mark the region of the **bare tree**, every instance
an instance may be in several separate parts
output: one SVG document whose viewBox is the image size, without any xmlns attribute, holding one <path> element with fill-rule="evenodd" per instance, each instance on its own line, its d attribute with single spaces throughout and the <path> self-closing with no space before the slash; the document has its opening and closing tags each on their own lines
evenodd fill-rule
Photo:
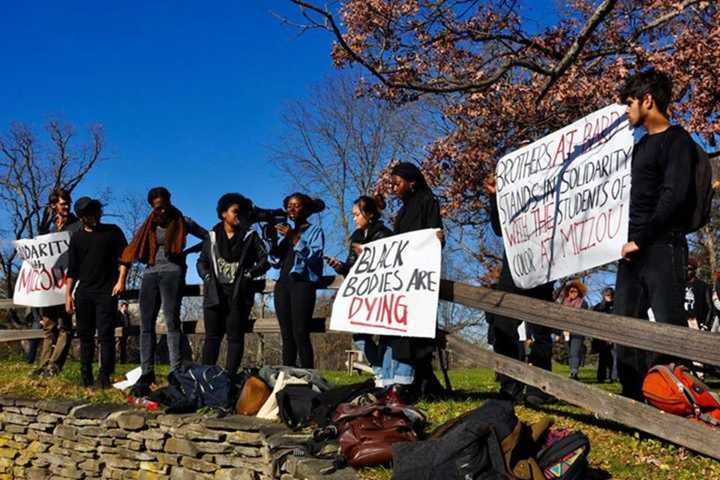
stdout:
<svg viewBox="0 0 720 480">
<path fill-rule="evenodd" d="M 352 230 L 349 219 L 350 203 L 359 195 L 372 193 L 382 169 L 394 159 L 419 161 L 425 154 L 425 147 L 431 137 L 429 131 L 428 112 L 418 104 L 396 106 L 371 97 L 358 95 L 355 87 L 357 79 L 340 74 L 313 88 L 307 99 L 290 104 L 283 115 L 285 131 L 277 145 L 270 146 L 274 163 L 302 190 L 321 196 L 329 204 L 343 238 L 348 238 Z"/>
<path fill-rule="evenodd" d="M 0 136 L 0 204 L 3 211 L 0 232 L 3 243 L 0 249 L 0 266 L 4 280 L 4 292 L 6 296 L 12 295 L 18 262 L 12 241 L 23 238 L 30 238 L 47 230 L 51 220 L 51 213 L 47 201 L 49 193 L 56 188 L 63 188 L 72 192 L 102 157 L 104 139 L 102 127 L 98 125 L 91 126 L 88 133 L 89 138 L 78 145 L 75 127 L 53 120 L 46 125 L 47 139 L 41 139 L 30 127 L 18 123 L 11 126 L 7 134 Z"/>
</svg>

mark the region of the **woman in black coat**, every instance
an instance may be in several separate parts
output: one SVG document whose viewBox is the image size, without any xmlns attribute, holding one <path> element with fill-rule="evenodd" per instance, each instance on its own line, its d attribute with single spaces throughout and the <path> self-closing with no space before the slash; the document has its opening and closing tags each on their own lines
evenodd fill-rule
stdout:
<svg viewBox="0 0 720 480">
<path fill-rule="evenodd" d="M 382 221 L 382 212 L 385 207 L 384 200 L 380 197 L 361 196 L 353 203 L 352 212 L 353 219 L 357 228 L 350 237 L 350 244 L 347 258 L 344 262 L 332 257 L 326 257 L 326 261 L 338 274 L 346 276 L 362 251 L 362 245 L 377 240 L 391 236 L 392 232 Z M 377 386 L 386 386 L 382 375 L 382 359 L 377 345 L 374 341 L 372 335 L 366 334 L 354 334 L 353 340 L 357 349 L 362 351 L 375 373 Z"/>
<path fill-rule="evenodd" d="M 265 246 L 257 233 L 251 229 L 250 216 L 253 208 L 250 200 L 237 193 L 227 193 L 218 200 L 217 213 L 220 221 L 211 231 L 203 244 L 202 252 L 197 261 L 197 272 L 203 280 L 205 339 L 202 355 L 202 364 L 213 365 L 217 363 L 223 335 L 227 335 L 228 347 L 226 362 L 226 370 L 231 374 L 235 374 L 241 365 L 244 347 L 244 333 L 250 330 L 249 318 L 254 301 L 253 279 L 264 274 L 270 267 Z"/>
<path fill-rule="evenodd" d="M 391 170 L 393 194 L 401 200 L 402 205 L 394 221 L 394 235 L 430 228 L 437 228 L 440 241 L 444 243 L 443 224 L 441 219 L 439 202 L 432 192 L 418 167 L 408 162 L 401 162 Z M 445 392 L 432 371 L 432 359 L 436 344 L 435 339 L 400 337 L 383 337 L 384 343 L 391 351 L 390 371 L 385 371 L 383 375 L 390 378 L 387 384 L 413 385 L 410 394 L 439 395 Z M 387 362 L 385 362 L 382 369 L 387 370 Z"/>
</svg>

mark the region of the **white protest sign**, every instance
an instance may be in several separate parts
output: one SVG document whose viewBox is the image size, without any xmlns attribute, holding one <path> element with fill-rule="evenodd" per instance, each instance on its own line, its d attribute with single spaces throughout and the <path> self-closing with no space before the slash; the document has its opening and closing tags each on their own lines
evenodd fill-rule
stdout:
<svg viewBox="0 0 720 480">
<path fill-rule="evenodd" d="M 437 229 L 424 229 L 379 240 L 363 245 L 363 250 L 339 289 L 334 301 L 330 326 L 330 330 L 383 335 L 435 338 L 436 318 L 439 292 L 441 261 L 441 244 L 437 237 Z"/>
<path fill-rule="evenodd" d="M 66 276 L 68 251 L 70 242 L 70 235 L 67 231 L 39 236 L 33 239 L 19 240 L 15 241 L 15 247 L 18 255 L 23 261 L 20 271 L 16 280 L 13 301 L 16 305 L 21 305 L 35 307 L 42 307 L 65 304 L 65 289 L 64 284 Z"/>
<path fill-rule="evenodd" d="M 523 147 L 500 159 L 496 168 L 497 200 L 505 250 L 514 282 L 518 287 L 529 288 L 617 260 L 628 234 L 631 162 L 634 141 L 632 129 L 625 115 L 625 106 L 615 104 L 601 109 L 533 143 Z"/>
</svg>

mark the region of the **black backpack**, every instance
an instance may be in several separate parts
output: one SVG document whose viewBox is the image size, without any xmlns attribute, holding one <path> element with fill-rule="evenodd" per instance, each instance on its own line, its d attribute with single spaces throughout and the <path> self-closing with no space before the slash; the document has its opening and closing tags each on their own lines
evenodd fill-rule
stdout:
<svg viewBox="0 0 720 480">
<path fill-rule="evenodd" d="M 227 409 L 232 403 L 233 384 L 230 375 L 222 368 L 216 365 L 206 365 L 188 364 L 173 371 L 168 375 L 169 387 L 172 391 L 166 393 L 172 404 L 168 405 L 170 413 L 191 412 L 204 407 Z"/>
<path fill-rule="evenodd" d="M 321 394 L 314 390 L 310 384 L 288 384 L 275 395 L 279 410 L 279 417 L 286 425 L 292 429 L 297 429 L 306 426 L 309 422 L 314 404 L 314 400 Z"/>
<path fill-rule="evenodd" d="M 688 218 L 688 222 L 684 233 L 689 234 L 694 232 L 705 226 L 709 221 L 715 192 L 712 185 L 713 177 L 712 167 L 708 155 L 700 145 L 693 141 L 695 149 L 695 157 L 694 184 L 692 190 L 694 194 L 694 203 L 691 214 Z"/>
</svg>

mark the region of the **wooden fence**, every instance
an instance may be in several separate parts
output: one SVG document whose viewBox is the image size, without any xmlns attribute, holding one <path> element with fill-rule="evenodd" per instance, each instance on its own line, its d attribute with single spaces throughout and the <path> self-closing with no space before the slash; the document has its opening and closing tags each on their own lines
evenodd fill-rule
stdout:
<svg viewBox="0 0 720 480">
<path fill-rule="evenodd" d="M 720 365 L 720 335 L 696 330 L 585 310 L 575 309 L 518 295 L 443 279 L 440 288 L 440 299 L 498 315 L 498 322 L 505 318 L 516 319 L 624 345 L 663 353 L 712 365 Z M 650 434 L 720 460 L 720 430 L 677 416 L 666 414 L 652 407 L 552 373 L 494 353 L 478 345 L 473 345 L 454 335 L 448 335 L 448 344 L 456 356 L 469 359 L 522 382 L 537 387 L 561 400 L 588 410 L 597 416 Z M 0 330 L 0 342 L 42 337 L 41 330 Z M 261 334 L 278 332 L 277 318 L 265 315 L 264 308 L 256 320 L 254 332 Z M 325 277 L 323 287 L 331 290 L 339 287 L 341 278 Z M 183 293 L 188 297 L 202 294 L 198 285 L 189 285 Z M 315 311 L 317 319 L 327 321 L 330 313 L 326 307 Z M 0 301 L 0 309 L 13 307 L 11 302 Z M 269 283 L 264 294 L 271 293 L 273 283 Z M 129 291 L 128 298 L 137 297 L 137 292 Z"/>
</svg>

